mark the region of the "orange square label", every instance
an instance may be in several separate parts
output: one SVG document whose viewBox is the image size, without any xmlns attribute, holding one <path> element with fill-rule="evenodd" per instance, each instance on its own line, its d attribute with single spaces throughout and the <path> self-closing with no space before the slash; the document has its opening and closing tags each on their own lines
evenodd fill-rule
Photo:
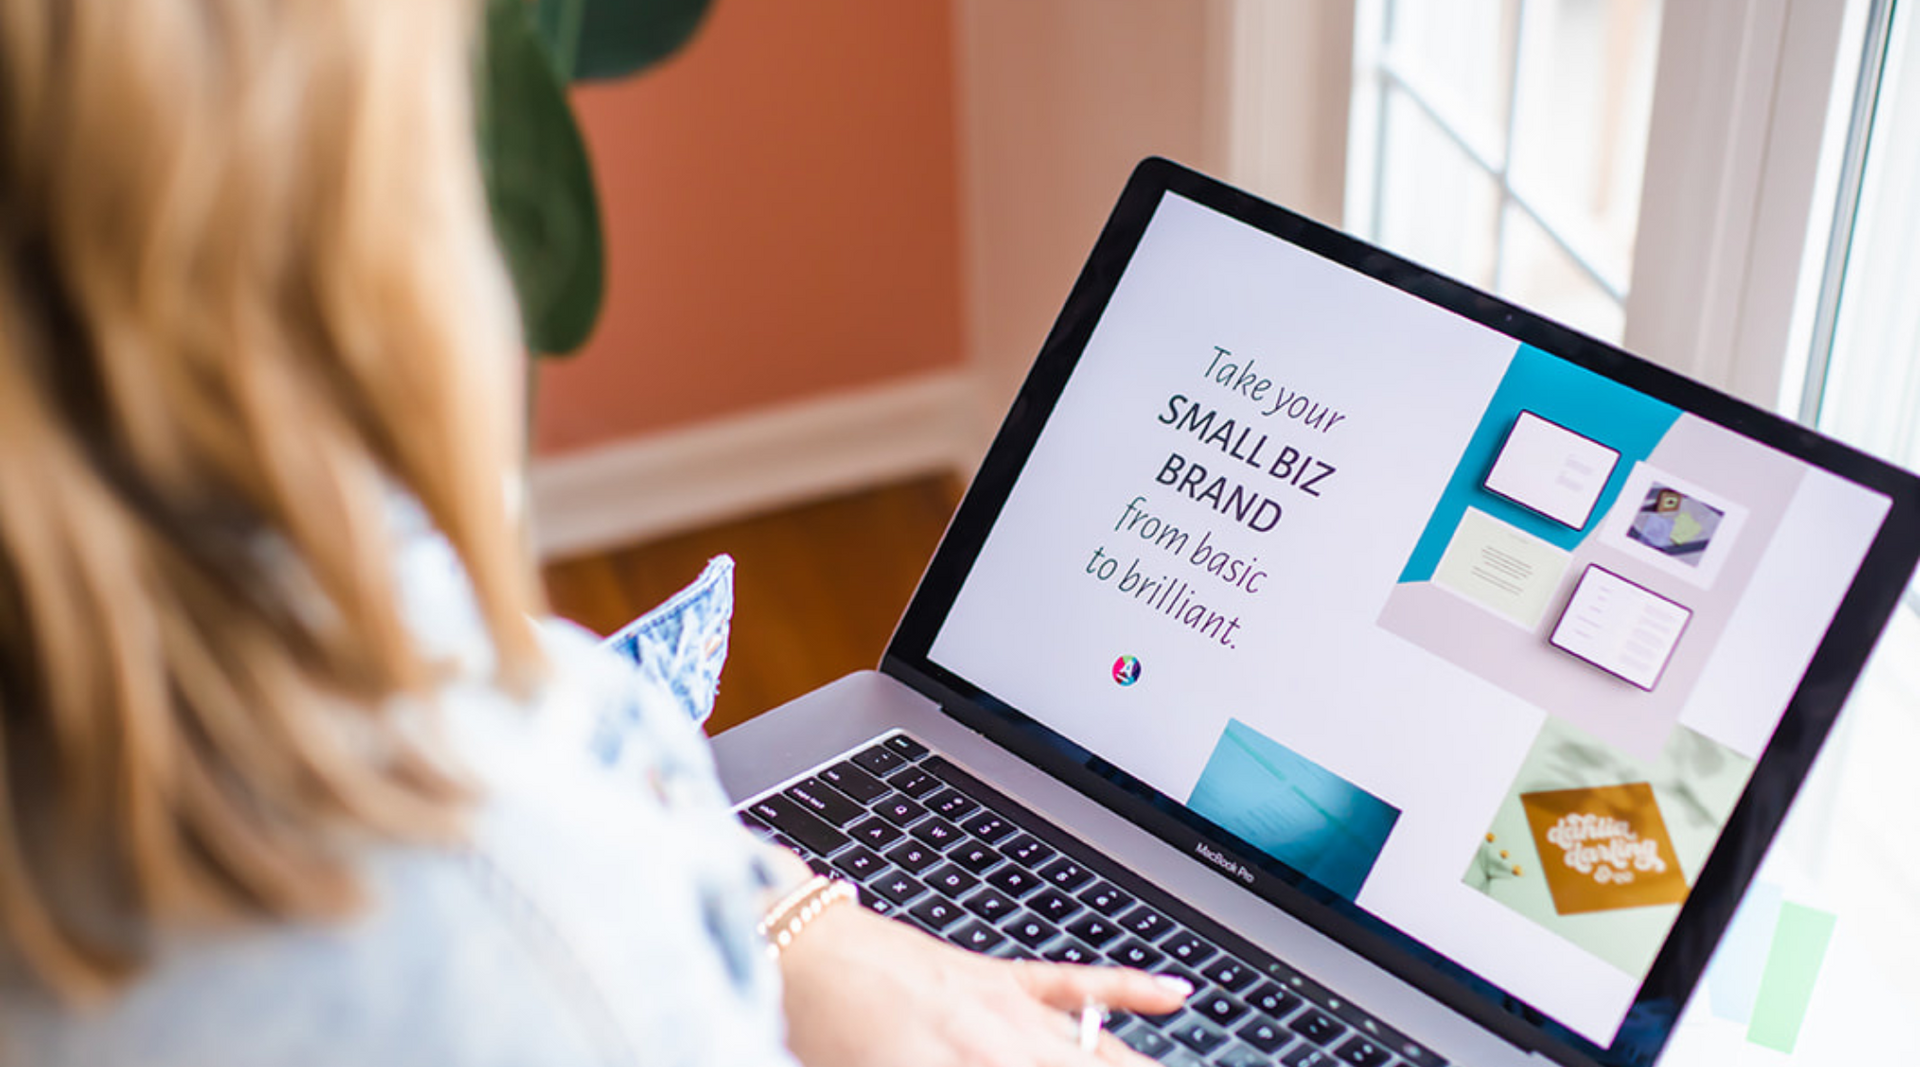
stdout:
<svg viewBox="0 0 1920 1067">
<path fill-rule="evenodd" d="M 1529 793 L 1520 796 L 1556 910 L 1563 915 L 1682 902 L 1689 891 L 1650 784 L 1640 783 Z"/>
</svg>

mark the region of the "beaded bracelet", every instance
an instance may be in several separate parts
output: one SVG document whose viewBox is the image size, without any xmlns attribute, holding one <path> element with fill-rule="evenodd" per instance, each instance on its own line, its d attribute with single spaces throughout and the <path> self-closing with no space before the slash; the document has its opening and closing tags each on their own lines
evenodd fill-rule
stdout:
<svg viewBox="0 0 1920 1067">
<path fill-rule="evenodd" d="M 777 903 L 757 925 L 756 931 L 766 942 L 766 949 L 769 959 L 776 960 L 804 928 L 829 908 L 837 903 L 857 901 L 857 890 L 852 883 L 816 875 Z"/>
</svg>

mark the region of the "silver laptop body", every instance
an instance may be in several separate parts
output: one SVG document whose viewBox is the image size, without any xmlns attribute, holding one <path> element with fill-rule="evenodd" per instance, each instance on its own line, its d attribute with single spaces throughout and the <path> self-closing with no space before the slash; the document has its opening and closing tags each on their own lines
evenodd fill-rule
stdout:
<svg viewBox="0 0 1920 1067">
<path fill-rule="evenodd" d="M 1138 166 L 877 669 L 846 677 L 715 738 L 723 783 L 740 802 L 788 785 L 892 730 L 904 731 L 1010 799 L 1457 1064 L 1647 1064 L 1657 1057 L 1920 555 L 1920 480 L 1597 341 L 1161 159 Z"/>
</svg>

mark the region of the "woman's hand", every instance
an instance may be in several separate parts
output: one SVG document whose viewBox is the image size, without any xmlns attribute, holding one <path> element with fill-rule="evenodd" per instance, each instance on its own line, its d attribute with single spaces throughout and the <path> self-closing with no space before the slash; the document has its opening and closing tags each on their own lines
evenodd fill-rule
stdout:
<svg viewBox="0 0 1920 1067">
<path fill-rule="evenodd" d="M 807 1067 L 1090 1067 L 1101 1064 L 1146 1067 L 1152 1063 L 1104 1032 L 1094 1053 L 1079 1050 L 1076 1014 L 1089 1000 L 1112 1009 L 1158 1014 L 1176 1010 L 1185 998 L 1184 983 L 1130 970 L 997 960 L 952 947 L 908 926 L 852 905 L 839 905 L 819 916 L 781 955 L 790 1048 Z"/>
</svg>

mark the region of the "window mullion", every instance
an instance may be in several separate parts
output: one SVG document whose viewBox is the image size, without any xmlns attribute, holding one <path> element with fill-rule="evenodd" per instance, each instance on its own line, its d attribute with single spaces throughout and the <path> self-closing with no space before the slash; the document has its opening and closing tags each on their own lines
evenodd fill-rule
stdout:
<svg viewBox="0 0 1920 1067">
<path fill-rule="evenodd" d="M 1516 208 L 1529 217 L 1554 244 L 1568 257 L 1569 261 L 1613 300 L 1624 303 L 1627 296 L 1626 286 L 1619 279 L 1610 276 L 1551 220 L 1544 211 L 1509 182 L 1502 186 L 1507 198 Z"/>
<path fill-rule="evenodd" d="M 1852 244 L 1875 115 L 1881 91 L 1890 33 L 1892 0 L 1871 0 L 1861 58 L 1860 74 L 1849 118 L 1849 129 L 1841 167 L 1832 224 L 1824 260 L 1798 416 L 1804 424 L 1817 427 L 1824 399 L 1848 258 Z"/>
<path fill-rule="evenodd" d="M 1501 204 L 1494 221 L 1494 291 L 1499 292 L 1506 288 L 1508 261 L 1506 252 L 1509 209 L 1518 202 L 1511 179 L 1515 133 L 1517 128 L 1521 55 L 1526 27 L 1526 13 L 1529 5 L 1523 0 L 1508 0 L 1508 9 L 1512 15 L 1511 41 L 1508 49 L 1505 110 L 1500 149 L 1500 165 L 1492 172 L 1500 191 Z"/>
<path fill-rule="evenodd" d="M 1430 94 L 1406 74 L 1390 64 L 1383 63 L 1380 68 L 1382 78 L 1388 87 L 1416 106 L 1446 138 L 1461 150 L 1471 162 L 1503 184 L 1504 169 L 1484 147 L 1480 145 L 1433 102 Z"/>
</svg>

